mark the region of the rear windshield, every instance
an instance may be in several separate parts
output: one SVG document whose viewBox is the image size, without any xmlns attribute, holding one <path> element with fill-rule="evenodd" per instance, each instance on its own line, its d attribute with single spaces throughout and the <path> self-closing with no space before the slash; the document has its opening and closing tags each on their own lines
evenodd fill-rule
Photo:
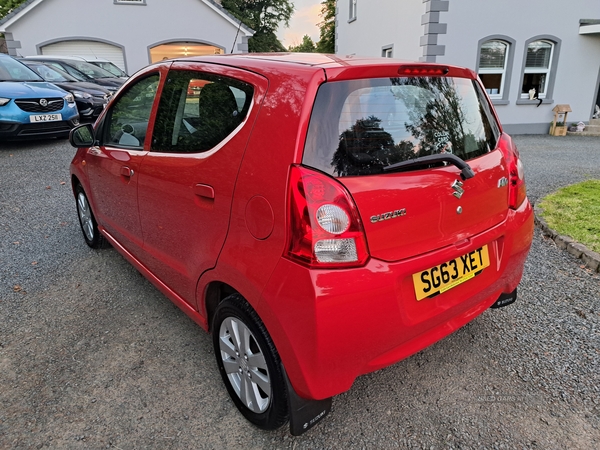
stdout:
<svg viewBox="0 0 600 450">
<path fill-rule="evenodd" d="M 313 110 L 302 163 L 338 177 L 348 176 L 380 174 L 386 166 L 408 160 L 440 153 L 451 153 L 466 161 L 495 149 L 499 129 L 492 115 L 489 104 L 478 85 L 471 79 L 436 77 L 409 77 L 405 78 L 381 78 L 324 83 L 319 89 Z"/>
</svg>

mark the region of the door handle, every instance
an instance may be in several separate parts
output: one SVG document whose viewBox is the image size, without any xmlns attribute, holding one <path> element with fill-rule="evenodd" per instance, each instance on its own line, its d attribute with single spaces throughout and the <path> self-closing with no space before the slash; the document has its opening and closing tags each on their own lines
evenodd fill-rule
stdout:
<svg viewBox="0 0 600 450">
<path fill-rule="evenodd" d="M 121 166 L 120 174 L 125 177 L 129 178 L 133 176 L 134 175 L 134 171 L 128 167 L 127 166 L 123 166 L 122 168 Z"/>
<path fill-rule="evenodd" d="M 213 199 L 215 198 L 214 188 L 212 186 L 204 184 L 196 184 L 194 187 L 194 194 L 198 196 Z"/>
</svg>

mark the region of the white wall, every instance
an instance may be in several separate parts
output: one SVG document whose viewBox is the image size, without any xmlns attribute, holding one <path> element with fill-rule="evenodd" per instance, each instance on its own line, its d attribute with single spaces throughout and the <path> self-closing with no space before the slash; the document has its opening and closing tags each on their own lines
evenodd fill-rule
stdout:
<svg viewBox="0 0 600 450">
<path fill-rule="evenodd" d="M 382 47 L 393 44 L 393 57 L 398 59 L 413 60 L 418 60 L 422 53 L 419 40 L 423 32 L 421 24 L 421 16 L 424 12 L 423 0 L 357 0 L 357 17 L 356 21 L 348 22 L 350 0 L 338 0 L 336 53 L 342 55 L 381 56 Z"/>
<path fill-rule="evenodd" d="M 496 34 L 508 36 L 516 41 L 512 73 L 506 79 L 510 82 L 509 105 L 496 105 L 496 109 L 503 124 L 509 126 L 517 124 L 526 132 L 527 125 L 538 123 L 548 124 L 555 117 L 552 108 L 558 104 L 570 104 L 573 112 L 568 114 L 568 122 L 589 121 L 595 98 L 594 94 L 597 87 L 600 65 L 600 35 L 579 35 L 579 19 L 600 19 L 600 7 L 598 0 L 571 0 L 567 3 L 544 0 L 505 0 L 501 2 L 484 0 L 450 0 L 449 11 L 441 14 L 440 21 L 448 23 L 447 34 L 439 36 L 439 44 L 445 45 L 445 55 L 437 58 L 437 62 L 460 65 L 475 69 L 477 62 L 477 44 L 480 39 Z M 562 40 L 558 62 L 552 104 L 532 105 L 516 105 L 521 89 L 521 74 L 526 41 L 538 35 L 553 35 Z"/>
<path fill-rule="evenodd" d="M 238 28 L 199 0 L 170 0 L 148 1 L 146 6 L 138 5 L 113 4 L 113 0 L 45 0 L 30 12 L 7 29 L 15 41 L 20 41 L 22 47 L 16 50 L 20 56 L 38 55 L 37 46 L 59 39 L 87 38 L 104 40 L 125 48 L 125 57 L 128 73 L 133 73 L 150 63 L 148 47 L 165 40 L 199 40 L 225 48 L 226 54 L 231 51 Z M 244 35 L 242 30 L 237 39 L 235 52 Z"/>
<path fill-rule="evenodd" d="M 495 105 L 500 118 L 508 131 L 515 133 L 545 133 L 554 115 L 552 108 L 558 104 L 569 104 L 574 111 L 568 115 L 568 122 L 588 121 L 593 108 L 600 70 L 600 35 L 579 35 L 579 19 L 600 19 L 600 0 L 571 0 L 567 3 L 547 0 L 449 0 L 449 11 L 439 13 L 439 22 L 447 25 L 447 33 L 438 35 L 437 45 L 445 46 L 445 55 L 435 57 L 438 63 L 452 64 L 475 69 L 477 64 L 478 42 L 485 37 L 496 35 L 508 36 L 516 41 L 512 71 L 506 79 L 510 83 L 508 105 Z M 371 56 L 381 56 L 381 46 L 394 43 L 394 58 L 417 60 L 424 54 L 419 39 L 425 34 L 421 18 L 425 13 L 427 3 L 422 0 L 357 0 L 357 20 L 348 23 L 350 0 L 338 0 L 336 53 L 343 55 L 353 54 Z M 562 40 L 551 104 L 517 104 L 521 88 L 521 74 L 526 41 L 538 35 L 552 35 Z"/>
</svg>

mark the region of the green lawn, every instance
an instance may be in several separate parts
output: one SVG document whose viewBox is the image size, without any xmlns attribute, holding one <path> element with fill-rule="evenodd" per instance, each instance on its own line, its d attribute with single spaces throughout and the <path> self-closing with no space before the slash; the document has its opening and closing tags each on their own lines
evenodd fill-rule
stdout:
<svg viewBox="0 0 600 450">
<path fill-rule="evenodd" d="M 560 189 L 556 192 L 545 197 L 538 205 L 543 210 L 542 215 L 548 226 L 560 234 L 569 236 L 596 252 L 600 252 L 600 180 L 587 180 L 587 181 Z"/>
</svg>

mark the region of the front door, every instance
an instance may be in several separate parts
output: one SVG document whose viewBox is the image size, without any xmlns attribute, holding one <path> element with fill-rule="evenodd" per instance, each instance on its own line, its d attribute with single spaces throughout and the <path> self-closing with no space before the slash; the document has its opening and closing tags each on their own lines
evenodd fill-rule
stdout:
<svg viewBox="0 0 600 450">
<path fill-rule="evenodd" d="M 147 128 L 159 81 L 159 74 L 153 73 L 133 85 L 112 104 L 98 131 L 100 145 L 89 148 L 86 161 L 95 213 L 100 224 L 122 245 L 132 253 L 137 254 L 135 248 L 142 248 L 143 240 L 138 211 L 137 189 L 138 183 L 138 172 L 141 162 L 147 153 L 144 149 Z"/>
<path fill-rule="evenodd" d="M 183 63 L 173 63 L 163 88 L 155 122 L 151 150 L 143 160 L 139 173 L 139 210 L 144 239 L 144 264 L 168 286 L 189 303 L 194 304 L 197 280 L 204 271 L 214 267 L 228 231 L 230 211 L 236 178 L 251 130 L 267 86 L 266 80 L 262 77 L 242 70 L 206 64 L 199 69 L 197 64 L 191 67 Z"/>
</svg>

